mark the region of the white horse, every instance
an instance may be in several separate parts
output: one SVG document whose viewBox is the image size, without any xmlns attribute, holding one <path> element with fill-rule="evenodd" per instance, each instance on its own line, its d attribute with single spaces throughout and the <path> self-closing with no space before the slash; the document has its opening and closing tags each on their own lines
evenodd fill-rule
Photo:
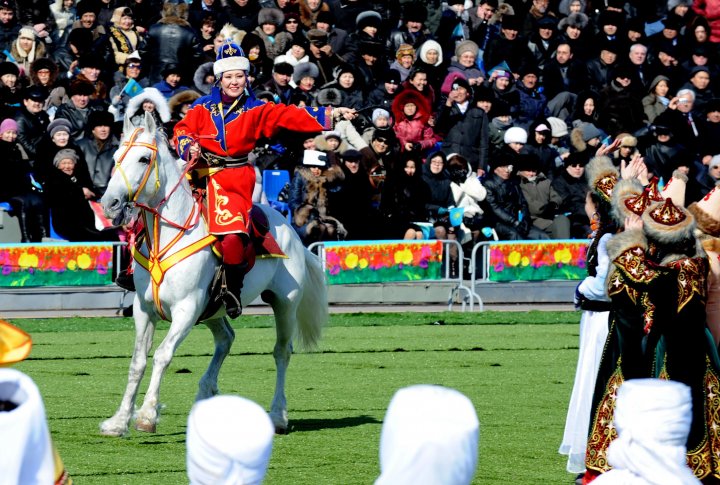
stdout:
<svg viewBox="0 0 720 485">
<path fill-rule="evenodd" d="M 151 380 L 143 404 L 135 414 L 135 428 L 154 433 L 158 419 L 160 382 L 177 348 L 198 321 L 209 302 L 209 287 L 220 262 L 206 242 L 210 239 L 182 167 L 170 151 L 164 134 L 158 130 L 153 117 L 147 114 L 140 126 L 132 126 L 126 117 L 121 146 L 115 155 L 116 170 L 101 201 L 108 217 L 118 218 L 130 204 L 138 207 L 146 222 L 146 239 L 138 249 L 145 257 L 156 254 L 155 263 L 150 256 L 149 272 L 136 262 L 134 279 L 137 290 L 133 305 L 136 335 L 126 390 L 116 414 L 99 425 L 103 435 L 119 436 L 126 434 L 132 417 L 139 385 L 144 373 L 156 323 L 163 317 L 171 322 L 168 334 L 154 352 Z M 288 421 L 284 388 L 286 372 L 292 351 L 292 339 L 297 336 L 301 344 L 310 348 L 316 344 L 328 317 L 326 285 L 319 259 L 304 247 L 293 229 L 282 215 L 267 206 L 260 206 L 268 219 L 270 230 L 287 258 L 257 259 L 255 266 L 245 277 L 242 299 L 243 307 L 260 296 L 273 307 L 276 325 L 276 342 L 273 353 L 277 368 L 276 386 L 269 413 L 278 433 L 287 432 Z M 234 341 L 234 332 L 222 311 L 204 322 L 214 334 L 215 350 L 210 365 L 200 380 L 196 400 L 207 398 L 218 393 L 217 379 L 220 368 Z M 183 248 L 194 245 L 201 248 L 183 259 Z"/>
</svg>

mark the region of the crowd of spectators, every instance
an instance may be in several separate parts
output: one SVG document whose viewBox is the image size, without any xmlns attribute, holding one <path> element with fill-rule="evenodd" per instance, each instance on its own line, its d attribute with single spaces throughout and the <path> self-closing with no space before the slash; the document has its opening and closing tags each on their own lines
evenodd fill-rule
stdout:
<svg viewBox="0 0 720 485">
<path fill-rule="evenodd" d="M 720 31 L 720 2 L 712 0 L 599 1 L 573 0 L 430 0 L 194 0 L 190 3 L 143 0 L 0 0 L 0 143 L 6 149 L 5 171 L 12 175 L 0 184 L 0 200 L 9 201 L 21 224 L 22 242 L 38 241 L 49 234 L 49 214 L 59 235 L 70 240 L 114 240 L 115 232 L 97 230 L 88 201 L 101 197 L 110 177 L 123 119 L 152 111 L 172 139 L 172 128 L 197 98 L 208 93 L 215 82 L 212 70 L 216 50 L 226 39 L 239 43 L 250 62 L 251 89 L 258 99 L 302 106 L 352 107 L 356 114 L 336 123 L 333 131 L 306 138 L 290 132 L 262 143 L 253 155 L 258 169 L 285 169 L 297 177 L 281 195 L 291 207 L 291 219 L 306 243 L 329 238 L 366 239 L 427 237 L 428 224 L 437 238 L 456 238 L 464 245 L 487 239 L 586 238 L 592 227 L 584 208 L 588 188 L 583 167 L 601 146 L 619 140 L 613 159 L 618 166 L 638 151 L 661 186 L 677 168 L 689 174 L 688 203 L 703 197 L 720 177 L 720 103 L 714 94 Z M 463 209 L 462 217 L 451 217 L 456 206 Z"/>
</svg>

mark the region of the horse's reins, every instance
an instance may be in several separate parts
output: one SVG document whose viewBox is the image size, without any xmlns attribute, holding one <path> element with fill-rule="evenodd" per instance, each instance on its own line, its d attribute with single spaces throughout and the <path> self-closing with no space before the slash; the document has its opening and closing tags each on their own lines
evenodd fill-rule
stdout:
<svg viewBox="0 0 720 485">
<path fill-rule="evenodd" d="M 196 253 L 216 240 L 215 236 L 210 234 L 195 242 L 166 257 L 169 251 L 184 235 L 186 231 L 194 227 L 198 222 L 201 212 L 197 199 L 184 224 L 180 225 L 166 218 L 159 213 L 160 206 L 164 205 L 196 163 L 198 156 L 194 155 L 190 160 L 178 180 L 170 191 L 154 208 L 137 201 L 138 196 L 144 189 L 153 171 L 155 172 L 155 196 L 160 188 L 160 183 L 156 142 L 146 143 L 136 141 L 138 136 L 145 129 L 138 127 L 133 132 L 128 140 L 122 143 L 123 149 L 118 158 L 116 166 L 126 184 L 129 200 L 137 207 L 141 208 L 141 215 L 145 227 L 149 227 L 147 220 L 148 212 L 179 230 L 173 239 L 162 249 L 154 248 L 150 240 L 147 240 L 148 258 L 135 249 L 135 244 L 130 245 L 133 258 L 151 275 L 153 300 L 162 319 L 168 320 L 162 307 L 159 296 L 159 287 L 167 270 L 184 259 Z M 138 188 L 134 191 L 121 165 L 123 160 L 131 148 L 137 146 L 145 147 L 151 150 L 152 155 Z M 159 244 L 160 239 L 159 234 L 160 224 L 153 224 L 153 238 Z"/>
</svg>

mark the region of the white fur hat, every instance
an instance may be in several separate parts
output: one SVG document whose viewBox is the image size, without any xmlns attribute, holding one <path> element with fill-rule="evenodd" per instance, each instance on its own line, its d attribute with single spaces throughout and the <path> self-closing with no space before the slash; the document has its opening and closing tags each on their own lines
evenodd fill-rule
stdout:
<svg viewBox="0 0 720 485">
<path fill-rule="evenodd" d="M 244 55 L 244 53 L 240 47 L 234 42 L 225 42 L 220 49 L 213 66 L 213 71 L 216 77 L 221 76 L 224 72 L 234 70 L 241 70 L 246 72 L 250 69 L 249 61 Z"/>
<path fill-rule="evenodd" d="M 504 143 L 508 144 L 513 143 L 517 143 L 526 144 L 528 135 L 527 131 L 520 127 L 511 127 L 505 132 L 504 137 Z"/>
</svg>

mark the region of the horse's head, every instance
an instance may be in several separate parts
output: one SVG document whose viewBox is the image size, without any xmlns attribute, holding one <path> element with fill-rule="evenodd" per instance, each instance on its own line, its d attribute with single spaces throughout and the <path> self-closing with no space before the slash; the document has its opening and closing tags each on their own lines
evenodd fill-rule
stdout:
<svg viewBox="0 0 720 485">
<path fill-rule="evenodd" d="M 107 216 L 117 222 L 124 216 L 127 208 L 133 203 L 146 203 L 158 195 L 161 183 L 158 161 L 158 139 L 160 135 L 154 119 L 150 113 L 145 113 L 143 120 L 138 126 L 133 125 L 128 116 L 125 117 L 122 140 L 119 148 L 114 155 L 115 169 L 101 202 Z"/>
</svg>

